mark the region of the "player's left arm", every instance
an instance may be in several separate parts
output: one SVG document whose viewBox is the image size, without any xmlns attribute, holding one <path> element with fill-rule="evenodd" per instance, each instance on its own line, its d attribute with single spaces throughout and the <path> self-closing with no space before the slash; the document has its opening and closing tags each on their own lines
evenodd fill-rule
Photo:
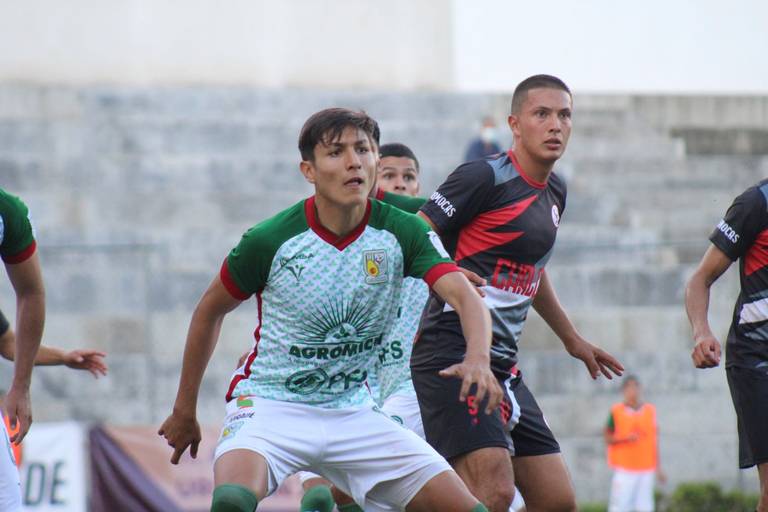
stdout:
<svg viewBox="0 0 768 512">
<path fill-rule="evenodd" d="M 102 360 L 107 354 L 101 351 L 90 349 L 77 349 L 69 351 L 41 344 L 34 360 L 34 366 L 44 366 L 65 365 L 70 368 L 89 371 L 96 379 L 101 375 L 106 375 L 108 371 L 108 365 Z M 5 333 L 0 336 L 0 355 L 11 362 L 15 360 L 15 332 L 9 328 Z"/>
<path fill-rule="evenodd" d="M 608 378 L 612 378 L 612 372 L 620 376 L 624 370 L 623 366 L 610 354 L 590 343 L 580 335 L 570 320 L 558 299 L 553 286 L 545 271 L 541 278 L 538 290 L 532 305 L 537 312 L 560 339 L 570 355 L 583 361 L 594 380 L 601 373 Z"/>
<path fill-rule="evenodd" d="M 432 286 L 433 290 L 457 311 L 466 343 L 466 354 L 463 362 L 440 371 L 440 376 L 462 378 L 460 400 L 465 401 L 472 385 L 476 385 L 476 400 L 480 403 L 487 394 L 486 414 L 493 412 L 502 400 L 503 393 L 496 378 L 490 369 L 491 323 L 490 315 L 487 308 L 468 280 L 460 272 L 449 272 L 437 279 Z"/>
</svg>

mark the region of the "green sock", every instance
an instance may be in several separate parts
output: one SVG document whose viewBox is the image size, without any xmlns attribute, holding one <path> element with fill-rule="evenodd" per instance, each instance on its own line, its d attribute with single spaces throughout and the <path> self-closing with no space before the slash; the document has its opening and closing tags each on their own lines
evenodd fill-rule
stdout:
<svg viewBox="0 0 768 512">
<path fill-rule="evenodd" d="M 364 512 L 362 508 L 360 507 L 355 503 L 350 503 L 352 504 L 340 505 L 338 508 L 340 512 Z"/>
<path fill-rule="evenodd" d="M 482 503 L 478 503 L 470 512 L 488 512 L 488 510 Z"/>
<path fill-rule="evenodd" d="M 214 489 L 211 512 L 254 512 L 258 502 L 256 495 L 249 489 L 241 485 L 235 484 L 223 484 L 218 486 Z"/>
<path fill-rule="evenodd" d="M 318 485 L 306 491 L 301 501 L 300 512 L 332 512 L 334 505 L 334 501 L 329 487 L 325 485 Z"/>
</svg>

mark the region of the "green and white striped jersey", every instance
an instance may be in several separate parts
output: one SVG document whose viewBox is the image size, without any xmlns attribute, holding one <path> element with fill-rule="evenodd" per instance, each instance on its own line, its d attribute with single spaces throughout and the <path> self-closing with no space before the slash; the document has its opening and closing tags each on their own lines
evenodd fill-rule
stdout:
<svg viewBox="0 0 768 512">
<path fill-rule="evenodd" d="M 399 305 L 405 276 L 420 278 L 431 285 L 444 274 L 456 270 L 437 237 L 422 220 L 376 200 L 370 200 L 363 222 L 342 240 L 318 223 L 312 197 L 249 229 L 228 256 L 221 269 L 221 280 L 233 297 L 244 300 L 256 293 L 259 318 L 255 334 L 256 342 L 243 367 L 235 372 L 226 398 L 253 396 L 277 400 L 305 403 L 327 408 L 339 408 L 373 403 L 365 382 L 373 369 L 387 332 L 391 327 Z"/>
</svg>

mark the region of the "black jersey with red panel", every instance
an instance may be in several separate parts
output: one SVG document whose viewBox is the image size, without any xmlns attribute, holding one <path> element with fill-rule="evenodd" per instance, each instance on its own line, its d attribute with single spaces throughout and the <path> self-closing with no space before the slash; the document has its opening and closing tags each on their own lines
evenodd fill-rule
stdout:
<svg viewBox="0 0 768 512">
<path fill-rule="evenodd" d="M 512 151 L 482 160 L 467 163 L 457 168 L 438 189 L 421 209 L 437 228 L 446 248 L 458 265 L 474 272 L 487 280 L 484 300 L 490 311 L 493 324 L 492 368 L 498 375 L 507 375 L 517 360 L 517 345 L 528 310 L 537 291 L 541 276 L 552 252 L 561 215 L 565 207 L 566 189 L 564 181 L 552 172 L 546 184 L 533 181 L 521 168 Z M 412 356 L 412 368 L 430 370 L 461 361 L 464 357 L 466 345 L 456 312 L 433 293 L 427 305 Z"/>
<path fill-rule="evenodd" d="M 711 242 L 732 260 L 740 259 L 740 292 L 734 310 L 726 347 L 726 367 L 758 368 L 768 372 L 768 178 L 751 187 L 735 199 L 724 217 L 717 226 L 710 237 Z"/>
</svg>

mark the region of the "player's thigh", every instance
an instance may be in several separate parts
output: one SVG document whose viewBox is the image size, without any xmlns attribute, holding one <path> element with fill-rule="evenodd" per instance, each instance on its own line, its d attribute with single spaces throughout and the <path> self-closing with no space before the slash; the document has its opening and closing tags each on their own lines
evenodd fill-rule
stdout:
<svg viewBox="0 0 768 512">
<path fill-rule="evenodd" d="M 382 410 L 405 427 L 414 432 L 423 439 L 425 438 L 424 429 L 417 397 L 415 393 L 411 395 L 401 394 L 394 395 L 388 398 L 382 406 Z"/>
<path fill-rule="evenodd" d="M 654 495 L 655 471 L 643 471 L 636 474 L 636 479 L 634 493 L 634 505 L 632 510 L 638 512 L 652 512 L 655 510 Z"/>
<path fill-rule="evenodd" d="M 438 510 L 442 512 L 469 512 L 477 505 L 478 501 L 469 491 L 466 486 L 454 471 L 445 471 L 432 478 L 416 495 L 408 504 L 406 508 L 406 512 L 433 512 Z"/>
<path fill-rule="evenodd" d="M 509 453 L 506 448 L 490 447 L 476 450 L 451 459 L 451 465 L 467 486 L 472 493 L 482 501 L 487 501 L 486 498 L 502 493 L 512 493 L 514 482 L 514 475 Z"/>
<path fill-rule="evenodd" d="M 489 415 L 484 412 L 485 402 L 477 403 L 471 390 L 467 400 L 462 402 L 458 399 L 462 383 L 460 379 L 448 379 L 441 377 L 437 371 L 412 371 L 413 382 L 418 398 L 426 439 L 443 457 L 452 462 L 456 458 L 475 451 L 491 447 L 497 447 L 505 451 L 509 449 L 510 444 L 506 418 L 502 417 L 501 407 Z"/>
<path fill-rule="evenodd" d="M 366 510 L 393 508 L 401 511 L 431 479 L 442 472 L 451 470 L 450 465 L 430 446 L 414 433 L 404 428 L 376 407 L 361 409 L 350 414 L 342 413 L 329 433 L 323 458 L 313 470 L 323 475 L 342 491 L 349 495 Z"/>
<path fill-rule="evenodd" d="M 260 501 L 270 492 L 270 476 L 269 467 L 264 456 L 259 453 L 245 449 L 236 449 L 227 452 L 218 457 L 214 465 L 214 482 L 215 486 L 226 484 L 235 484 L 243 486 L 251 490 Z"/>
<path fill-rule="evenodd" d="M 749 368 L 732 367 L 725 370 L 738 421 L 739 447 L 739 464 L 742 469 L 768 462 L 768 407 L 758 407 L 754 405 L 768 403 L 768 376 L 764 372 Z"/>
<path fill-rule="evenodd" d="M 561 454 L 554 453 L 545 455 L 517 457 L 513 457 L 513 465 L 516 478 L 516 484 L 524 499 L 528 510 L 532 512 L 537 511 L 568 512 L 576 510 L 575 494 L 569 474 Z"/>
<path fill-rule="evenodd" d="M 330 482 L 321 476 L 311 472 L 305 471 L 301 471 L 297 473 L 297 476 L 302 485 L 303 490 L 307 491 L 312 488 L 321 485 L 331 486 Z"/>
</svg>

